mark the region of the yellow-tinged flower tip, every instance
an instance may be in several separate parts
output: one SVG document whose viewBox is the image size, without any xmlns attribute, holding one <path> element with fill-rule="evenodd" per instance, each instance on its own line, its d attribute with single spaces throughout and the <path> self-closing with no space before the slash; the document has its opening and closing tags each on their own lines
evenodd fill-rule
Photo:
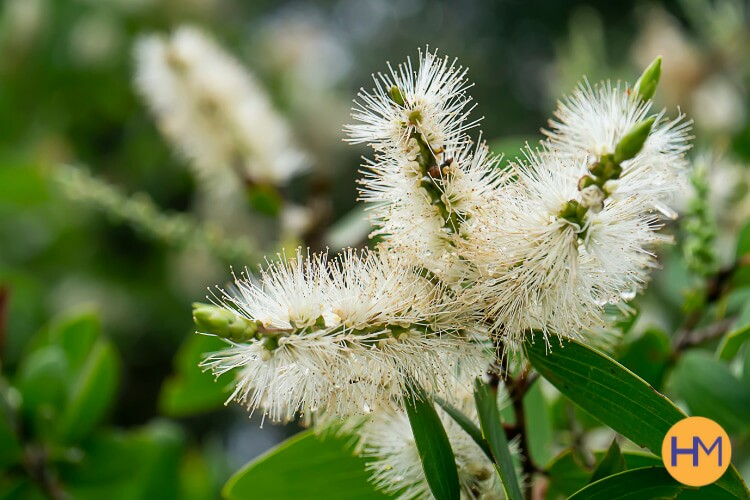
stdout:
<svg viewBox="0 0 750 500">
<path fill-rule="evenodd" d="M 639 96 L 645 101 L 652 99 L 654 95 L 660 79 L 661 73 L 661 65 L 662 59 L 659 55 L 644 71 L 635 84 L 635 89 Z"/>
<path fill-rule="evenodd" d="M 651 117 L 636 124 L 622 138 L 616 147 L 614 155 L 614 162 L 619 163 L 633 158 L 640 152 L 650 133 L 653 125 L 655 121 L 655 117 Z"/>
</svg>

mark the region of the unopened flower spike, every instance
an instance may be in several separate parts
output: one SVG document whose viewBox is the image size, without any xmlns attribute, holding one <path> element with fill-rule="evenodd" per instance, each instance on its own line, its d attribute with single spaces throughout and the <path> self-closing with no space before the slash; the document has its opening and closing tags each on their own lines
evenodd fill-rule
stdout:
<svg viewBox="0 0 750 500">
<path fill-rule="evenodd" d="M 662 58 L 659 55 L 644 71 L 637 81 L 634 87 L 634 91 L 638 94 L 643 101 L 647 101 L 652 99 L 656 91 L 660 79 Z"/>
</svg>

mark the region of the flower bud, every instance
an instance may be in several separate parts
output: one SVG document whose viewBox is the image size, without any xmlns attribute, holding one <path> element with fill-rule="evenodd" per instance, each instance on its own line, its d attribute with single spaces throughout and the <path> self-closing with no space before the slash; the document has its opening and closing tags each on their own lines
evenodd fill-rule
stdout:
<svg viewBox="0 0 750 500">
<path fill-rule="evenodd" d="M 648 137 L 648 136 L 655 121 L 655 117 L 651 117 L 636 124 L 620 140 L 616 147 L 614 155 L 614 161 L 618 164 L 634 157 L 639 153 Z"/>
<path fill-rule="evenodd" d="M 646 101 L 652 99 L 658 85 L 661 74 L 661 56 L 659 56 L 646 68 L 636 83 L 634 89 L 641 98 L 642 100 Z"/>
<path fill-rule="evenodd" d="M 193 303 L 193 319 L 198 329 L 205 333 L 207 333 L 239 342 L 246 341 L 254 337 L 257 331 L 257 327 L 256 323 L 245 318 L 236 313 L 220 307 L 208 304 Z"/>
</svg>

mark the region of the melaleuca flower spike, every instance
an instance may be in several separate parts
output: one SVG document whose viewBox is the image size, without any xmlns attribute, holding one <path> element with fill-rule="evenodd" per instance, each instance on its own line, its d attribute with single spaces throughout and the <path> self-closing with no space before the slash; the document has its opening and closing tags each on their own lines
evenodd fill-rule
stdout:
<svg viewBox="0 0 750 500">
<path fill-rule="evenodd" d="M 416 147 L 413 140 L 418 136 L 422 147 L 427 147 L 435 151 L 449 147 L 455 147 L 467 141 L 466 131 L 478 122 L 468 122 L 471 98 L 465 93 L 469 85 L 465 77 L 466 70 L 447 58 L 441 58 L 427 48 L 423 54 L 420 50 L 418 70 L 414 69 L 410 59 L 395 69 L 389 66 L 389 73 L 374 76 L 375 88 L 370 92 L 360 91 L 359 101 L 353 111 L 353 117 L 357 124 L 346 126 L 350 142 L 370 144 L 377 152 L 389 153 L 394 150 L 411 151 Z"/>
<path fill-rule="evenodd" d="M 407 378 L 412 378 L 432 392 L 443 394 L 452 386 L 459 366 L 474 373 L 480 373 L 485 363 L 484 353 L 478 345 L 471 343 L 459 329 L 466 320 L 462 305 L 446 297 L 427 280 L 417 275 L 412 267 L 389 255 L 349 250 L 330 262 L 325 255 L 305 256 L 300 252 L 291 261 L 282 258 L 267 265 L 258 282 L 246 276 L 236 279 L 234 291 L 223 292 L 217 305 L 225 311 L 221 314 L 197 314 L 196 323 L 208 333 L 228 338 L 229 347 L 210 356 L 203 364 L 218 374 L 237 369 L 237 386 L 232 396 L 251 410 L 259 410 L 275 421 L 290 420 L 295 414 L 321 411 L 336 416 L 368 413 L 375 406 L 399 405 Z M 230 334 L 235 323 L 244 336 L 242 342 Z M 445 326 L 444 315 L 451 315 L 452 325 Z M 233 314 L 240 317 L 235 321 L 227 317 Z"/>
<path fill-rule="evenodd" d="M 254 77 L 210 38 L 196 28 L 182 27 L 167 37 L 152 35 L 141 38 L 136 45 L 135 54 L 137 70 L 136 86 L 156 117 L 160 129 L 189 161 L 200 178 L 222 194 L 231 189 L 237 175 L 245 182 L 281 185 L 306 167 L 306 157 L 294 143 L 292 132 L 285 120 L 274 109 L 267 94 Z"/>
</svg>

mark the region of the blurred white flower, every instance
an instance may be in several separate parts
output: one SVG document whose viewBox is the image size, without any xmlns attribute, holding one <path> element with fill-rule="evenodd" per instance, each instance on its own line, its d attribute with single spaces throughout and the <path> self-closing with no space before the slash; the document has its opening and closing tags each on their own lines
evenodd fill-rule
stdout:
<svg viewBox="0 0 750 500">
<path fill-rule="evenodd" d="M 366 413 L 377 406 L 399 405 L 407 379 L 417 381 L 428 391 L 452 398 L 448 388 L 455 387 L 455 375 L 460 368 L 476 376 L 486 367 L 484 351 L 460 331 L 469 313 L 463 304 L 456 302 L 399 260 L 383 253 L 357 252 L 350 250 L 331 262 L 323 254 L 305 258 L 300 252 L 290 261 L 281 259 L 268 265 L 258 283 L 248 278 L 236 279 L 236 291 L 223 293 L 222 304 L 258 325 L 256 337 L 244 343 L 237 343 L 209 357 L 203 364 L 219 374 L 238 368 L 237 386 L 232 397 L 253 410 L 259 409 L 275 421 L 290 420 L 295 414 L 322 411 L 335 417 Z"/>
<path fill-rule="evenodd" d="M 371 480 L 376 487 L 401 499 L 429 499 L 433 497 L 427 482 L 408 417 L 404 411 L 385 410 L 374 413 L 362 426 L 360 440 L 361 454 L 369 459 L 367 469 L 372 473 Z M 500 499 L 505 498 L 501 481 L 494 468 L 493 463 L 475 441 L 442 408 L 436 407 L 454 453 L 460 483 L 462 499 Z M 479 426 L 473 394 L 459 387 L 455 407 Z M 514 440 L 511 444 L 511 454 L 518 454 L 517 444 Z M 501 406 L 508 401 L 501 397 Z"/>
<path fill-rule="evenodd" d="M 273 108 L 269 98 L 251 74 L 206 35 L 194 28 L 182 27 L 169 37 L 153 36 L 143 37 L 136 46 L 137 87 L 152 109 L 163 132 L 192 164 L 202 181 L 230 191 L 232 180 L 239 176 L 242 181 L 253 183 L 283 184 L 306 166 L 306 156 L 297 148 L 287 123 Z"/>
</svg>

